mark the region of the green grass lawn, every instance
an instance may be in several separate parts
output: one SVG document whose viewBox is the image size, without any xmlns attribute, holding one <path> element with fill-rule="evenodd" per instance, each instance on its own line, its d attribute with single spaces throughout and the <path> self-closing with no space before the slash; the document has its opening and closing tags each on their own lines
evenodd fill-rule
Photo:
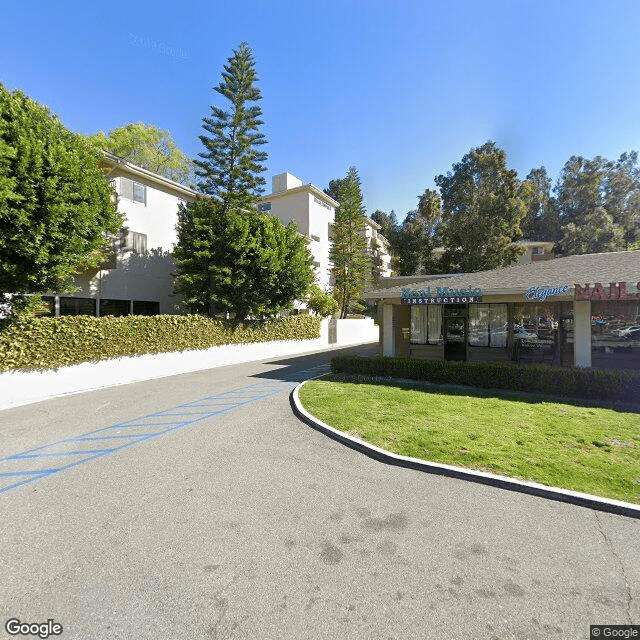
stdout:
<svg viewBox="0 0 640 640">
<path fill-rule="evenodd" d="M 329 425 L 396 454 L 485 471 L 629 502 L 640 503 L 640 414 L 540 399 L 516 399 L 472 392 L 412 389 L 384 385 L 319 380 L 309 382 L 301 389 L 300 397 L 305 409 Z"/>
</svg>

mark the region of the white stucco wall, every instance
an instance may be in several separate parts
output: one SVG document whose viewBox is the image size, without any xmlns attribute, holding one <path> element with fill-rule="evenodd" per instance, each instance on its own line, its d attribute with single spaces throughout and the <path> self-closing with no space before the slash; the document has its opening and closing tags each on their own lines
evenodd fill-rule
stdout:
<svg viewBox="0 0 640 640">
<path fill-rule="evenodd" d="M 9 371 L 0 373 L 0 410 L 41 401 L 54 397 L 125 384 L 143 380 L 158 378 L 245 362 L 276 358 L 329 348 L 329 320 L 325 318 L 322 322 L 320 338 L 297 341 L 278 341 L 248 344 L 224 345 L 208 349 L 144 355 L 140 356 L 115 358 L 103 361 L 84 363 L 40 371 Z M 338 342 L 330 346 L 343 346 L 371 342 L 377 339 L 367 323 L 363 324 L 361 320 L 343 320 L 338 336 Z"/>
<path fill-rule="evenodd" d="M 126 226 L 132 231 L 147 234 L 147 249 L 160 248 L 166 251 L 171 251 L 177 240 L 176 228 L 178 207 L 182 197 L 166 188 L 162 188 L 148 180 L 135 176 L 125 176 L 134 181 L 147 187 L 146 191 L 147 199 L 146 206 L 119 195 L 118 200 L 118 210 L 126 214 Z M 118 195 L 122 193 L 120 183 L 122 176 L 118 176 L 116 179 Z"/>
</svg>

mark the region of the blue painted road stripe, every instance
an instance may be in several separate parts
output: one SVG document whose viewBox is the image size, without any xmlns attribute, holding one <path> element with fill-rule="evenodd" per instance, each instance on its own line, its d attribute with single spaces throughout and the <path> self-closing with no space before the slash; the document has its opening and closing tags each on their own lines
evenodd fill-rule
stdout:
<svg viewBox="0 0 640 640">
<path fill-rule="evenodd" d="M 282 378 L 261 382 L 215 395 L 202 398 L 130 420 L 113 424 L 84 434 L 72 436 L 18 453 L 13 454 L 0 459 L 0 478 L 15 479 L 11 484 L 0 488 L 0 493 L 5 493 L 29 483 L 133 446 L 142 442 L 206 420 L 290 390 L 296 382 L 327 372 L 327 366 L 323 365 Z M 122 444 L 111 448 L 81 450 L 59 451 L 64 446 L 77 447 L 80 442 L 105 439 L 113 440 L 122 439 Z M 34 464 L 61 457 L 87 456 L 59 467 L 42 469 L 33 468 Z M 138 429 L 140 433 L 119 433 L 130 429 Z M 16 466 L 25 468 L 7 469 Z"/>
</svg>

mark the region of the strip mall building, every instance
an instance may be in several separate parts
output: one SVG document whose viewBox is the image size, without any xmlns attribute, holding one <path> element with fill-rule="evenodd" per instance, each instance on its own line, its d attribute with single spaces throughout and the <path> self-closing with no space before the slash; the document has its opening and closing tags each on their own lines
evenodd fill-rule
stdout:
<svg viewBox="0 0 640 640">
<path fill-rule="evenodd" d="M 387 278 L 386 287 L 365 293 L 365 298 L 378 301 L 378 316 L 381 326 L 381 353 L 386 356 L 446 360 L 540 362 L 556 366 L 568 366 L 640 369 L 640 250 L 574 256 L 464 275 L 415 277 L 398 284 L 399 279 Z"/>
</svg>

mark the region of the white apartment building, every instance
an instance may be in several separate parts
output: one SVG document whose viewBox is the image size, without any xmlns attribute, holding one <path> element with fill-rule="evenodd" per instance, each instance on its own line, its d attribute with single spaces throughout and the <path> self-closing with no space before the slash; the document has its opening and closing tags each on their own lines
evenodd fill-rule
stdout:
<svg viewBox="0 0 640 640">
<path fill-rule="evenodd" d="M 285 226 L 292 220 L 296 222 L 299 232 L 308 239 L 308 247 L 313 257 L 317 284 L 325 291 L 331 286 L 331 264 L 329 255 L 331 246 L 330 229 L 335 219 L 335 210 L 340 204 L 311 183 L 305 184 L 290 173 L 282 173 L 272 177 L 272 192 L 260 198 L 258 202 L 258 210 L 278 217 Z"/>
<path fill-rule="evenodd" d="M 104 170 L 116 193 L 118 210 L 125 215 L 124 229 L 114 241 L 112 254 L 103 264 L 73 278 L 78 290 L 71 294 L 51 293 L 44 297 L 53 315 L 148 315 L 180 313 L 184 311 L 181 298 L 173 293 L 175 265 L 171 256 L 177 240 L 176 226 L 179 203 L 193 201 L 199 194 L 194 190 L 105 152 Z M 313 258 L 317 285 L 327 292 L 332 285 L 330 254 L 331 244 L 331 231 L 338 203 L 313 184 L 306 184 L 288 172 L 272 177 L 272 193 L 258 199 L 258 210 L 278 217 L 284 225 L 295 219 L 299 233 L 305 237 Z M 387 240 L 378 233 L 380 226 L 366 217 L 364 233 L 370 253 L 382 257 L 386 276 L 391 274 Z M 304 308 L 304 303 L 296 302 L 295 307 Z"/>
<path fill-rule="evenodd" d="M 381 277 L 388 277 L 392 276 L 390 247 L 389 242 L 386 237 L 379 233 L 381 227 L 376 222 L 365 216 L 365 226 L 362 233 L 367 242 L 367 250 L 372 257 L 378 257 L 381 261 Z"/>
<path fill-rule="evenodd" d="M 50 304 L 53 315 L 147 315 L 176 313 L 181 311 L 180 300 L 173 292 L 173 275 L 175 268 L 171 255 L 177 241 L 176 228 L 179 203 L 194 200 L 198 194 L 194 190 L 105 152 L 104 171 L 116 191 L 118 210 L 125 214 L 125 225 L 118 238 L 114 239 L 112 255 L 99 268 L 90 270 L 74 278 L 74 284 L 80 289 L 71 295 L 51 294 L 43 298 Z"/>
</svg>

